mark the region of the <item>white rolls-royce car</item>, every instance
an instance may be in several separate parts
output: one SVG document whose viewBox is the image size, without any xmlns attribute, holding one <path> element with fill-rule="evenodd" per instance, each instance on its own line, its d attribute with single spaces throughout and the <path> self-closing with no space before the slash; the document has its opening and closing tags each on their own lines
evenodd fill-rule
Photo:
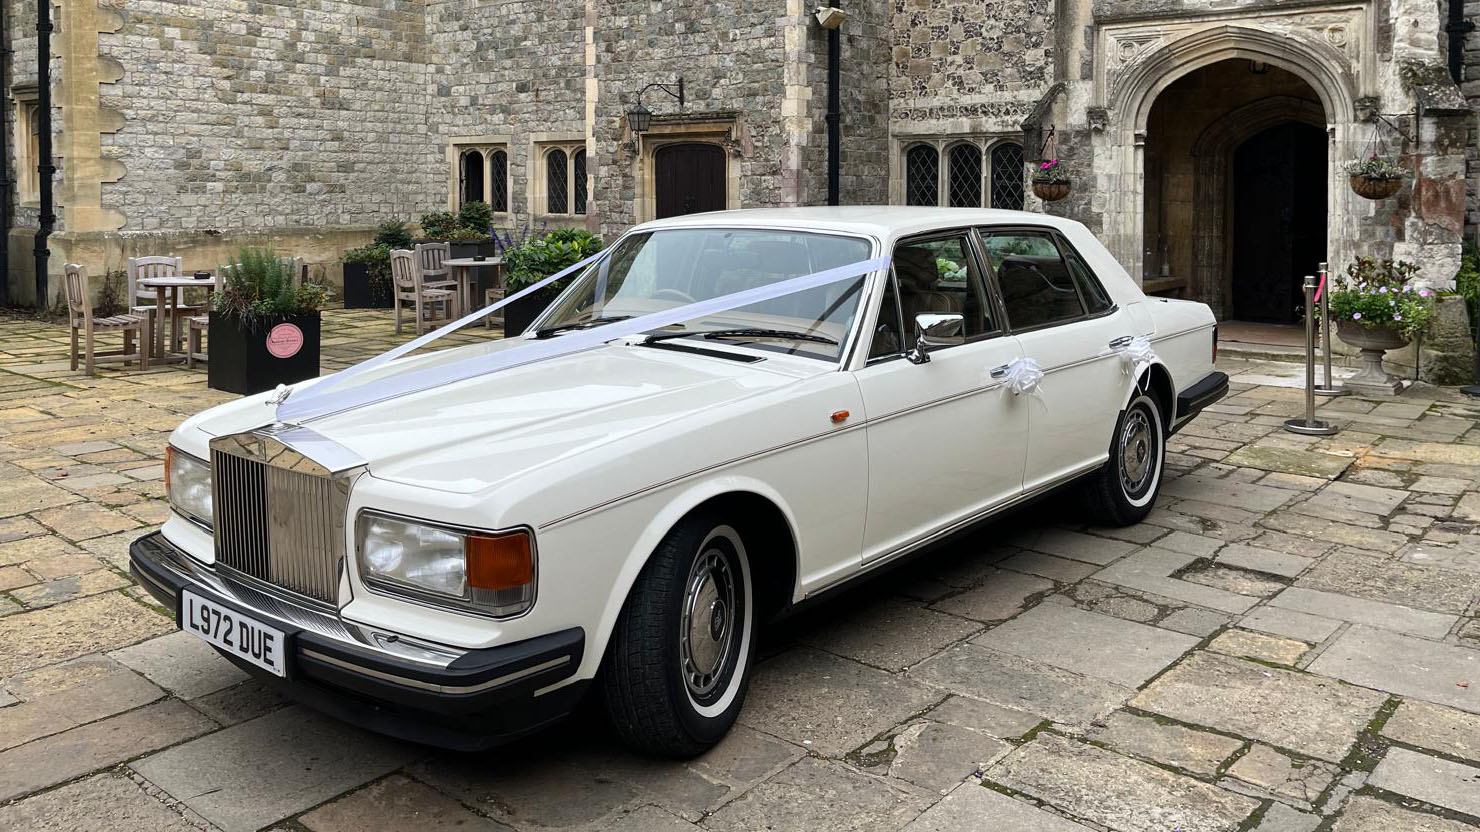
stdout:
<svg viewBox="0 0 1480 832">
<path fill-rule="evenodd" d="M 588 692 L 599 697 L 617 733 L 636 748 L 663 755 L 695 755 L 718 741 L 737 717 L 752 673 L 758 626 L 777 613 L 900 560 L 977 522 L 1069 484 L 1100 523 L 1132 524 L 1146 516 L 1159 492 L 1167 437 L 1227 390 L 1227 376 L 1214 370 L 1215 319 L 1204 304 L 1147 297 L 1083 225 L 1041 214 L 964 209 L 856 207 L 729 211 L 640 224 L 611 244 L 521 336 L 390 360 L 358 382 L 382 385 L 506 350 L 573 343 L 610 324 L 872 260 L 882 265 L 863 275 L 603 341 L 461 380 L 285 424 L 275 417 L 283 393 L 248 397 L 189 418 L 173 434 L 166 464 L 171 517 L 131 546 L 132 573 L 179 621 L 244 669 L 314 707 L 377 731 L 449 748 L 477 749 L 529 732 L 569 712 Z M 300 396 L 333 376 L 288 391 Z"/>
</svg>

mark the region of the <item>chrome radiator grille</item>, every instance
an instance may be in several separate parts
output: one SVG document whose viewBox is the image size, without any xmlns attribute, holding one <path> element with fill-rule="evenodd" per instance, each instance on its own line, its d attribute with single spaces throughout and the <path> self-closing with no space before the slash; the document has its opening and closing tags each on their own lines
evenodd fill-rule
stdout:
<svg viewBox="0 0 1480 832">
<path fill-rule="evenodd" d="M 212 442 L 216 563 L 241 574 L 323 603 L 336 603 L 343 554 L 349 480 L 333 476 L 313 462 L 269 437 L 247 434 L 220 438 Z"/>
</svg>

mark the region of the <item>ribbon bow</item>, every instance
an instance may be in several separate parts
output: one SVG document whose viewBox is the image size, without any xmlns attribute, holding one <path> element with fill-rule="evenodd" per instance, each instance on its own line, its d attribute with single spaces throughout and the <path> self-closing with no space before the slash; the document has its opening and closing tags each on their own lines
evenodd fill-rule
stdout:
<svg viewBox="0 0 1480 832">
<path fill-rule="evenodd" d="M 1008 364 L 1005 376 L 1005 385 L 1015 395 L 1036 393 L 1044 374 L 1040 366 L 1034 359 L 1027 357 L 1018 357 Z"/>
<path fill-rule="evenodd" d="M 1147 336 L 1142 335 L 1133 338 L 1123 346 L 1118 348 L 1122 361 L 1123 371 L 1138 378 L 1157 358 L 1157 356 Z"/>
</svg>

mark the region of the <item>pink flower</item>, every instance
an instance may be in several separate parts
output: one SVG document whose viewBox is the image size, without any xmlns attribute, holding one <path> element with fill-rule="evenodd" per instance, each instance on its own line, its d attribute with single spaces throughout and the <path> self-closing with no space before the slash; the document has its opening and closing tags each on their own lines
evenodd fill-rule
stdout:
<svg viewBox="0 0 1480 832">
<path fill-rule="evenodd" d="M 1432 296 L 1433 292 L 1428 289 L 1422 289 L 1418 292 L 1420 296 L 1426 298 Z"/>
<path fill-rule="evenodd" d="M 1402 321 L 1402 317 L 1401 314 L 1395 314 L 1394 316 L 1394 320 L 1397 321 Z"/>
<path fill-rule="evenodd" d="M 1360 320 L 1362 316 L 1360 312 L 1356 312 L 1358 313 L 1353 313 L 1352 318 L 1354 320 Z"/>
</svg>

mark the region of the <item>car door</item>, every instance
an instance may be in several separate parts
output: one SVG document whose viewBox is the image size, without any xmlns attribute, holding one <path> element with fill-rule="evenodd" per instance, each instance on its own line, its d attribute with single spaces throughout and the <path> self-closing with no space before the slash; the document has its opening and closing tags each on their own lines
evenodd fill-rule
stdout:
<svg viewBox="0 0 1480 832">
<path fill-rule="evenodd" d="M 1015 340 L 1006 335 L 996 303 L 988 289 L 972 233 L 964 230 L 903 241 L 896 246 L 889 284 L 883 294 L 868 363 L 856 372 L 868 419 L 869 491 L 864 540 L 864 561 L 882 558 L 932 535 L 936 530 L 1017 496 L 1021 490 L 1028 412 L 992 373 L 1021 355 Z M 962 315 L 961 342 L 930 348 L 923 363 L 916 363 L 904 355 L 915 342 L 915 316 L 923 314 Z"/>
<path fill-rule="evenodd" d="M 1035 360 L 1044 373 L 1029 410 L 1024 489 L 1030 491 L 1056 484 L 1106 460 L 1119 411 L 1126 405 L 1132 381 L 1116 348 L 1137 331 L 1128 314 L 1116 306 L 1083 259 L 1062 236 L 1047 228 L 986 228 L 979 229 L 982 248 L 1005 313 L 1006 323 L 1025 357 Z"/>
</svg>

